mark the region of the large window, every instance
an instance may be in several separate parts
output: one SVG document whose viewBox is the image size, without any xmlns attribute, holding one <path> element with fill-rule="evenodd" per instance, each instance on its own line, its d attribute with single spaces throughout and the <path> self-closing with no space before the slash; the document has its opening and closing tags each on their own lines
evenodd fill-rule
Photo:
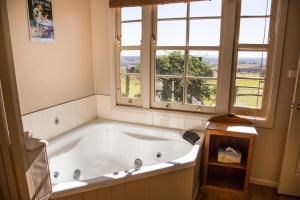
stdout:
<svg viewBox="0 0 300 200">
<path fill-rule="evenodd" d="M 274 53 L 275 27 L 277 0 L 212 0 L 210 1 L 198 1 L 187 3 L 178 3 L 148 6 L 117 9 L 116 44 L 117 100 L 118 104 L 132 105 L 147 108 L 156 108 L 196 112 L 215 113 L 233 112 L 244 115 L 265 117 L 269 100 L 268 95 L 273 88 L 269 87 L 272 80 L 271 73 L 273 65 L 272 60 Z"/>
<path fill-rule="evenodd" d="M 270 43 L 271 39 L 270 35 L 271 0 L 241 0 L 241 6 L 240 6 L 238 22 L 239 28 L 236 35 L 235 70 L 233 94 L 232 93 L 233 111 L 247 115 L 262 115 L 266 106 L 267 82 L 269 67 L 268 63 L 270 59 Z"/>
<path fill-rule="evenodd" d="M 213 1 L 202 1 L 190 3 L 184 3 L 157 5 L 153 25 L 153 34 L 156 40 L 153 46 L 153 55 L 154 59 L 153 76 L 152 80 L 153 84 L 152 107 L 195 111 L 194 110 L 213 112 L 216 105 L 216 97 L 219 60 L 221 24 L 221 0 L 215 0 Z"/>
<path fill-rule="evenodd" d="M 141 89 L 142 84 L 141 73 L 142 68 L 141 63 L 141 57 L 142 23 L 142 7 L 135 7 L 133 8 L 122 8 L 122 12 L 118 12 L 117 19 L 118 17 L 118 22 L 116 28 L 118 30 L 116 40 L 117 45 L 116 50 L 117 58 L 117 72 L 118 76 L 117 81 L 117 101 L 119 104 L 136 105 L 141 105 L 142 94 Z"/>
</svg>

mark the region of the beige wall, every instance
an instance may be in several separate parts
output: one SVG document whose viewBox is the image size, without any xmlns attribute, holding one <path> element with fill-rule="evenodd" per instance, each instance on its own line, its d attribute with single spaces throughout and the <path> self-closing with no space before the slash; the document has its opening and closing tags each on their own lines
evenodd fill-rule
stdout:
<svg viewBox="0 0 300 200">
<path fill-rule="evenodd" d="M 297 65 L 298 56 L 300 49 L 300 24 L 298 20 L 300 17 L 300 0 L 290 0 L 288 11 L 288 18 L 283 59 L 283 66 L 281 72 L 278 101 L 276 112 L 274 127 L 270 129 L 259 128 L 259 135 L 256 141 L 252 175 L 252 180 L 257 182 L 275 186 L 279 179 L 281 164 L 288 124 L 290 104 L 293 90 L 294 79 L 288 78 L 288 69 L 295 69 Z M 106 83 L 111 83 L 113 75 L 110 68 L 114 67 L 110 62 L 111 57 L 106 54 L 102 55 L 95 51 L 95 59 L 102 60 L 95 65 L 97 74 L 96 83 L 96 94 L 103 94 L 110 95 L 113 89 Z M 93 0 L 98 3 L 95 9 L 99 10 L 99 13 L 94 12 L 94 18 L 100 19 L 105 22 L 97 25 L 97 29 L 94 29 L 94 38 L 98 40 L 98 45 L 103 42 L 107 41 L 111 41 L 111 39 L 105 30 L 111 30 L 111 27 L 107 23 L 112 17 L 107 6 L 108 0 L 103 1 L 99 0 Z M 97 51 L 102 52 L 110 52 L 111 49 L 106 42 L 104 46 L 99 46 Z"/>
<path fill-rule="evenodd" d="M 94 51 L 95 75 L 95 79 L 97 84 L 95 86 L 96 94 L 101 94 L 108 95 L 111 93 L 111 89 L 110 84 L 112 80 L 111 76 L 112 76 L 110 68 L 113 55 L 110 53 L 113 47 L 110 42 L 113 40 L 113 36 L 109 30 L 114 26 L 112 18 L 107 16 L 112 16 L 112 10 L 108 9 L 109 5 L 109 0 L 92 0 L 92 11 L 93 33 L 93 43 Z"/>
<path fill-rule="evenodd" d="M 252 176 L 269 180 L 278 181 L 280 172 L 288 124 L 291 103 L 295 79 L 288 78 L 288 69 L 296 69 L 298 61 L 298 57 L 300 52 L 300 25 L 299 21 L 300 17 L 300 0 L 290 0 L 289 4 L 286 31 L 282 66 L 277 106 L 274 125 L 274 129 L 260 129 L 258 138 L 255 146 L 254 163 Z"/>
<path fill-rule="evenodd" d="M 53 10 L 55 30 L 55 41 L 51 43 L 38 43 L 29 41 L 29 35 L 26 5 L 26 0 L 8 0 L 8 9 L 15 66 L 16 75 L 21 109 L 22 114 L 24 114 L 55 105 L 79 98 L 94 94 L 93 60 L 92 45 L 91 10 L 90 0 L 61 0 L 53 1 Z"/>
</svg>

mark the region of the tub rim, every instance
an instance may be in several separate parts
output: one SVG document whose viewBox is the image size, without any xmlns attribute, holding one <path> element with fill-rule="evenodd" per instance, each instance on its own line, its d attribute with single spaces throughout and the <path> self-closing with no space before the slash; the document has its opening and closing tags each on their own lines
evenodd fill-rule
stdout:
<svg viewBox="0 0 300 200">
<path fill-rule="evenodd" d="M 170 161 L 152 165 L 142 167 L 141 170 L 129 175 L 126 175 L 125 171 L 120 171 L 117 173 L 125 175 L 121 177 L 117 178 L 107 178 L 106 176 L 110 175 L 113 173 L 87 180 L 81 181 L 78 181 L 86 184 L 82 186 L 69 188 L 62 190 L 55 191 L 51 193 L 51 198 L 55 199 L 79 193 L 86 192 L 96 189 L 99 189 L 140 179 L 146 178 L 185 169 L 196 166 L 198 158 L 201 154 L 203 147 L 205 135 L 204 131 L 201 130 L 189 129 L 195 132 L 199 135 L 200 139 L 195 143 L 190 151 L 184 156 Z M 78 133 L 79 130 L 89 127 L 92 124 L 107 123 L 116 123 L 126 125 L 131 125 L 141 127 L 167 130 L 172 131 L 176 131 L 182 135 L 186 130 L 170 128 L 153 126 L 119 121 L 102 119 L 97 119 L 88 122 L 69 131 L 68 131 L 61 135 L 49 140 L 49 147 L 56 145 L 60 145 L 63 141 L 65 139 L 76 133 L 77 133 L 77 137 L 74 138 L 80 138 L 85 133 L 79 134 Z M 56 153 L 52 152 L 52 157 Z M 188 154 L 190 158 L 185 158 Z M 145 168 L 150 168 L 153 167 L 153 169 L 147 169 Z M 53 189 L 52 182 L 51 184 Z"/>
</svg>

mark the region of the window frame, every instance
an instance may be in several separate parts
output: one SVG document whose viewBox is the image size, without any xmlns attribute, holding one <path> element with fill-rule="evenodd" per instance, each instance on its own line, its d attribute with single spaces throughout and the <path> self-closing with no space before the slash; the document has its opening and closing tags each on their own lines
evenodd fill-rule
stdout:
<svg viewBox="0 0 300 200">
<path fill-rule="evenodd" d="M 144 54 L 142 50 L 143 32 L 143 14 L 141 16 L 141 19 L 132 20 L 128 20 L 122 21 L 121 16 L 121 8 L 116 8 L 116 12 L 115 37 L 115 61 L 116 65 L 115 69 L 116 83 L 116 103 L 120 105 L 133 106 L 137 107 L 141 107 L 143 103 L 143 79 L 142 75 L 143 69 L 142 60 L 143 54 Z M 134 98 L 122 97 L 121 82 L 121 69 L 120 71 L 121 63 L 121 52 L 125 50 L 136 50 L 140 51 L 140 70 L 139 74 L 140 78 L 141 96 L 140 98 Z M 129 46 L 122 46 L 122 24 L 125 23 L 134 23 L 137 22 L 141 22 L 141 38 L 140 45 L 136 46 L 135 45 Z M 142 14 L 143 12 L 142 6 L 141 9 Z"/>
<path fill-rule="evenodd" d="M 218 76 L 217 83 L 219 87 L 216 102 L 216 108 L 214 113 L 208 112 L 210 114 L 221 114 L 231 112 L 235 112 L 241 116 L 250 119 L 256 126 L 261 127 L 272 128 L 277 104 L 277 96 L 279 88 L 280 73 L 282 64 L 283 49 L 286 23 L 288 6 L 288 2 L 284 0 L 276 0 L 276 7 L 273 2 L 270 15 L 274 18 L 270 30 L 272 32 L 273 42 L 270 48 L 272 56 L 268 55 L 268 63 L 271 67 L 268 71 L 269 84 L 264 84 L 269 87 L 268 92 L 265 92 L 267 102 L 265 106 L 264 116 L 259 116 L 255 113 L 243 112 L 232 109 L 233 85 L 233 81 L 235 73 L 231 71 L 236 68 L 234 55 L 236 54 L 236 36 L 235 32 L 236 28 L 237 12 L 237 4 L 239 0 L 223 0 L 222 10 L 221 31 L 221 36 L 225 32 L 225 36 L 221 38 L 220 46 L 219 65 L 218 74 L 223 74 Z M 199 111 L 185 110 L 186 112 L 179 112 L 175 109 L 160 108 L 158 109 L 151 105 L 151 99 L 153 94 L 152 90 L 153 62 L 153 41 L 155 41 L 152 34 L 153 6 L 142 6 L 142 35 L 141 54 L 141 76 L 142 102 L 136 105 L 128 104 L 128 102 L 119 102 L 117 95 L 117 83 L 118 75 L 117 71 L 119 66 L 117 48 L 113 51 L 115 67 L 111 68 L 114 75 L 115 73 L 113 84 L 115 89 L 111 92 L 115 99 L 112 103 L 114 108 L 127 109 L 138 111 L 142 107 L 151 110 L 161 111 L 166 110 L 171 113 L 181 113 L 184 115 L 193 115 L 197 116 L 202 113 L 207 116 L 203 110 Z M 116 25 L 112 30 L 115 36 L 114 40 L 116 48 L 119 40 L 118 35 L 118 29 Z M 114 9 L 113 19 L 118 25 L 118 11 L 120 13 L 120 9 Z M 130 108 L 131 105 L 138 108 Z M 179 111 L 183 111 L 183 109 L 179 109 Z"/>
<path fill-rule="evenodd" d="M 224 20 L 224 3 L 222 3 L 221 8 L 221 16 L 194 17 L 190 17 L 190 3 L 186 3 L 187 14 L 185 17 L 171 18 L 165 18 L 159 19 L 157 16 L 157 5 L 152 6 L 152 26 L 151 49 L 151 107 L 154 108 L 170 110 L 185 111 L 201 113 L 209 113 L 213 114 L 218 113 L 219 107 L 222 107 L 221 103 L 219 103 L 218 96 L 221 96 L 222 90 L 218 87 L 220 80 L 219 71 L 221 64 L 222 58 L 223 44 L 224 38 L 223 40 L 224 26 L 223 24 Z M 216 100 L 216 104 L 214 107 L 208 106 L 201 106 L 197 105 L 187 104 L 187 81 L 192 78 L 187 74 L 188 68 L 188 61 L 189 51 L 218 51 L 219 55 L 218 60 L 218 75 L 216 78 L 212 77 L 206 79 L 212 80 L 216 80 L 217 84 Z M 182 79 L 183 83 L 183 103 L 169 102 L 155 102 L 155 79 L 157 76 L 155 72 L 156 70 L 156 61 L 155 59 L 157 50 L 176 50 L 184 52 L 184 73 L 181 78 L 178 74 L 178 78 Z M 220 33 L 219 46 L 189 46 L 190 24 L 191 20 L 198 20 L 213 19 L 220 19 Z M 185 46 L 156 46 L 157 36 L 157 25 L 159 21 L 175 21 L 178 20 L 185 20 L 186 24 L 186 31 Z M 197 79 L 205 80 L 205 77 L 194 77 Z M 227 0 L 222 0 L 223 2 Z"/>
<path fill-rule="evenodd" d="M 273 89 L 276 89 L 270 87 L 270 83 L 272 79 L 272 71 L 274 71 L 275 64 L 273 63 L 275 52 L 274 53 L 275 39 L 275 33 L 276 29 L 275 24 L 277 14 L 278 4 L 278 0 L 272 0 L 272 4 L 271 9 L 269 15 L 259 15 L 241 16 L 241 0 L 237 0 L 236 24 L 235 33 L 233 58 L 232 78 L 230 101 L 230 111 L 237 114 L 245 116 L 262 117 L 266 117 L 268 109 L 268 104 L 271 103 L 268 97 L 270 97 Z M 264 79 L 264 83 L 261 108 L 253 108 L 247 107 L 235 106 L 235 86 L 236 76 L 238 57 L 238 52 L 240 51 L 267 52 L 266 67 L 266 74 Z M 240 23 L 242 18 L 253 18 L 251 19 L 259 18 L 263 18 L 268 16 L 270 21 L 269 25 L 268 42 L 267 44 L 251 44 L 239 43 Z"/>
</svg>

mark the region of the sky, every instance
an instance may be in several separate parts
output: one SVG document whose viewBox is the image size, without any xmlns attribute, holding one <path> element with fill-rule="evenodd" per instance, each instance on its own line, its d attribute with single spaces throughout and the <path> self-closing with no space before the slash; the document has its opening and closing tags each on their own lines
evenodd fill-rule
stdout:
<svg viewBox="0 0 300 200">
<path fill-rule="evenodd" d="M 185 46 L 186 36 L 186 20 L 166 21 L 159 21 L 159 19 L 174 18 L 186 17 L 187 9 L 185 3 L 172 4 L 158 5 L 157 41 L 157 46 Z M 219 46 L 220 42 L 220 35 L 221 19 L 198 19 L 190 21 L 190 37 L 189 45 L 194 46 Z M 257 43 L 264 44 L 268 44 L 268 36 L 269 18 L 242 18 L 240 25 L 240 35 L 239 42 L 242 43 L 252 44 Z M 198 17 L 211 16 L 216 17 L 221 16 L 221 8 L 222 0 L 213 0 L 209 1 L 190 2 L 190 17 Z M 271 0 L 242 0 L 241 16 L 268 15 L 270 14 Z M 122 23 L 122 46 L 140 45 L 141 37 L 141 22 L 135 22 L 133 23 Z M 131 20 L 140 20 L 142 15 L 140 7 L 122 8 L 122 21 Z M 256 54 L 261 56 L 261 52 Z M 251 54 L 252 57 L 257 55 Z"/>
</svg>

